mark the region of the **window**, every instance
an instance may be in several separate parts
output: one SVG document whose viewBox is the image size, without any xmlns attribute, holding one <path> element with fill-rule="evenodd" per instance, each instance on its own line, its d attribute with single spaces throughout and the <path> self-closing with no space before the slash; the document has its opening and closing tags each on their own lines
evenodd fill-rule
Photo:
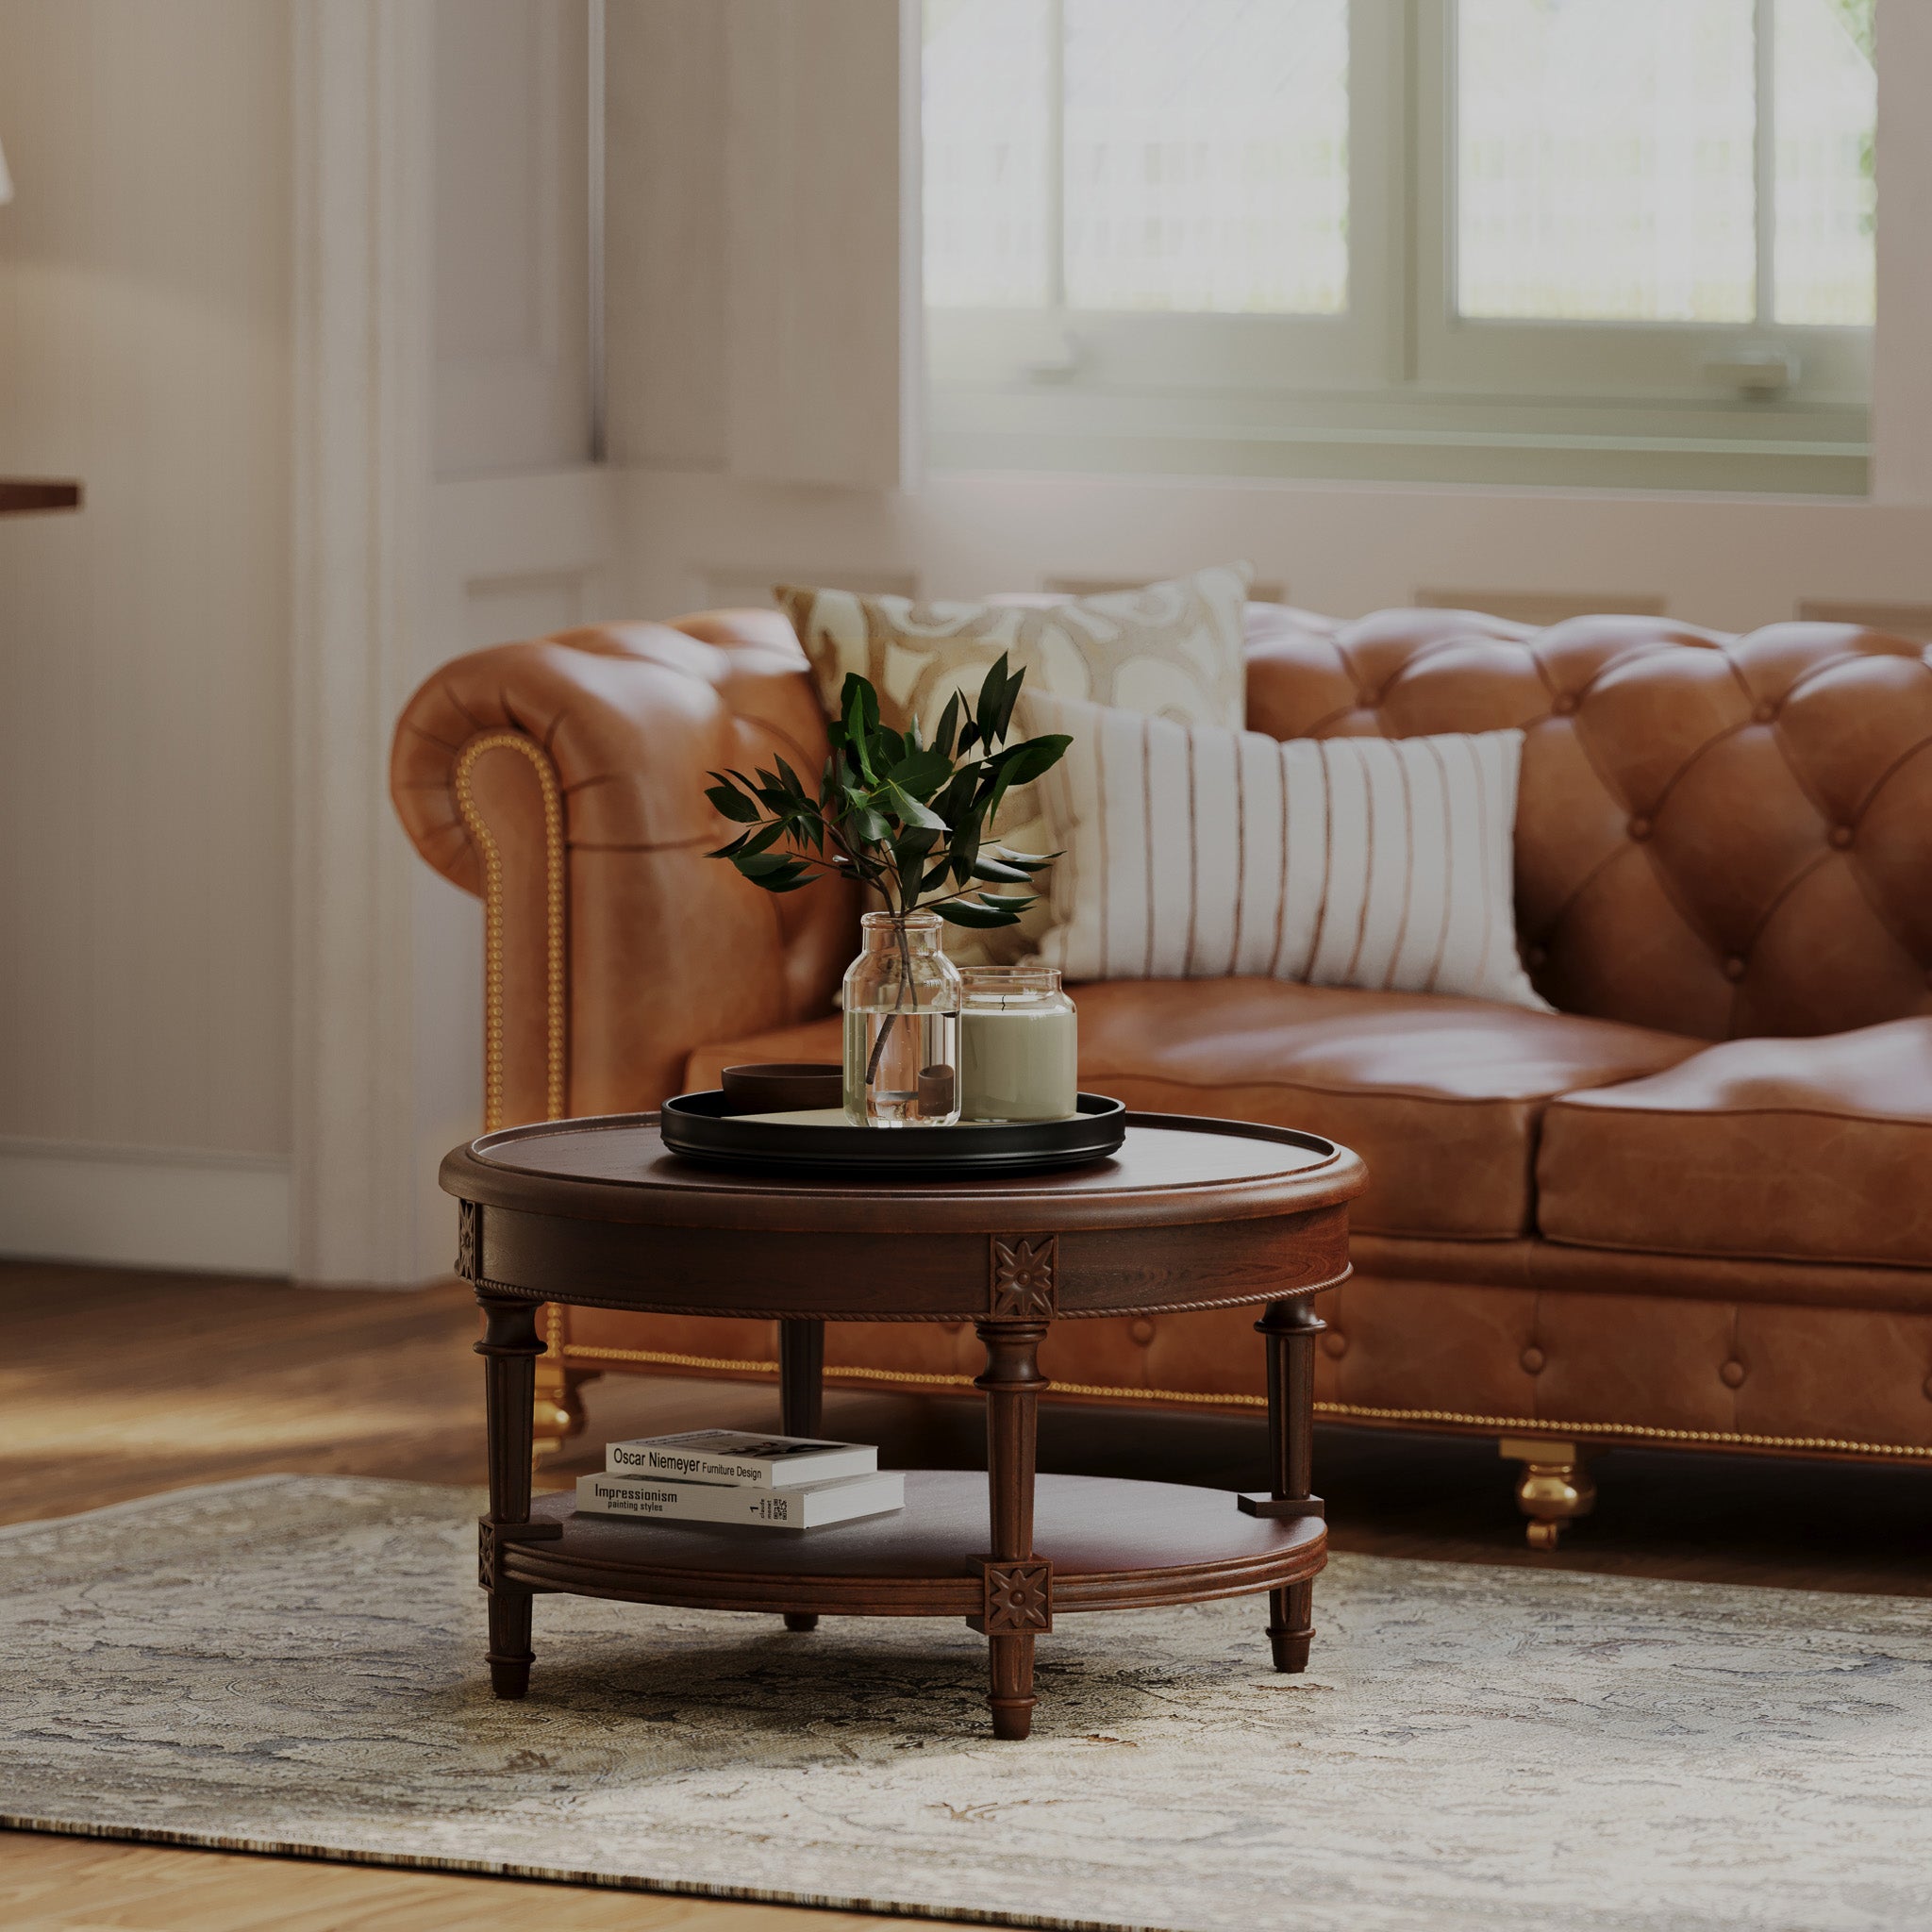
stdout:
<svg viewBox="0 0 1932 1932">
<path fill-rule="evenodd" d="M 926 0 L 924 108 L 926 291 L 936 460 L 1271 473 L 1862 490 L 1874 210 L 1873 0 Z"/>
</svg>

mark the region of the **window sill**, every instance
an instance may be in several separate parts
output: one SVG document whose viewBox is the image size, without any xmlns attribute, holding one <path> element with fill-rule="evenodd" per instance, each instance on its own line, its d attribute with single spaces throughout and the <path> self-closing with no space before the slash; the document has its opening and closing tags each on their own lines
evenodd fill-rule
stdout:
<svg viewBox="0 0 1932 1932">
<path fill-rule="evenodd" d="M 1868 491 L 1869 454 L 1864 410 L 1814 405 L 1641 399 L 1606 403 L 1384 392 L 1124 394 L 1086 388 L 981 387 L 934 385 L 928 404 L 928 461 L 935 470 L 1012 470 L 1629 489 L 1858 497 Z"/>
</svg>

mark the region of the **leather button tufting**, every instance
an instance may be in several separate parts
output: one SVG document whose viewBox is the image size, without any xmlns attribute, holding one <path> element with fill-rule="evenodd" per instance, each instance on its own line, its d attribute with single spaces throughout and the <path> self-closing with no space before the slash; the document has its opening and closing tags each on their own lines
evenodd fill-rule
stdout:
<svg viewBox="0 0 1932 1932">
<path fill-rule="evenodd" d="M 1746 1377 L 1746 1370 L 1741 1362 L 1734 1358 L 1724 1361 L 1720 1370 L 1720 1377 L 1726 1387 L 1735 1390 L 1741 1386 Z"/>
<path fill-rule="evenodd" d="M 1753 713 L 1753 721 L 1763 724 L 1774 721 L 1777 713 L 1777 706 L 1768 700 L 1756 705 Z"/>
<path fill-rule="evenodd" d="M 1652 821 L 1647 817 L 1640 815 L 1631 818 L 1628 822 L 1627 828 L 1628 836 L 1634 841 L 1641 841 L 1647 840 L 1651 835 L 1653 828 Z"/>
<path fill-rule="evenodd" d="M 1854 841 L 1854 832 L 1852 827 L 1843 824 L 1832 827 L 1828 835 L 1829 841 L 1832 846 L 1841 850 L 1849 847 Z"/>
<path fill-rule="evenodd" d="M 1733 982 L 1740 981 L 1746 972 L 1746 961 L 1740 956 L 1730 956 L 1724 960 L 1722 969 L 1725 978 Z"/>
<path fill-rule="evenodd" d="M 1551 708 L 1552 716 L 1568 716 L 1574 714 L 1577 708 L 1577 701 L 1574 695 L 1566 692 L 1557 694 L 1553 701 Z"/>
<path fill-rule="evenodd" d="M 1521 1365 L 1525 1373 L 1534 1375 L 1541 1374 L 1546 1364 L 1546 1354 L 1539 1347 L 1531 1345 L 1523 1350 L 1520 1358 Z"/>
<path fill-rule="evenodd" d="M 1339 1359 L 1346 1354 L 1348 1347 L 1348 1337 L 1339 1329 L 1331 1325 L 1322 1337 L 1321 1341 L 1324 1351 L 1332 1358 Z"/>
<path fill-rule="evenodd" d="M 1155 1324 L 1151 1321 L 1144 1318 L 1137 1318 L 1129 1324 L 1129 1334 L 1134 1341 L 1142 1345 L 1150 1344 L 1155 1335 Z"/>
<path fill-rule="evenodd" d="M 1924 1386 L 1923 1391 L 1928 1400 L 1932 1400 L 1932 1374 L 1928 1374 Z"/>
<path fill-rule="evenodd" d="M 1525 962 L 1531 969 L 1540 968 L 1547 962 L 1548 952 L 1546 947 L 1540 945 L 1531 945 L 1525 952 Z"/>
</svg>

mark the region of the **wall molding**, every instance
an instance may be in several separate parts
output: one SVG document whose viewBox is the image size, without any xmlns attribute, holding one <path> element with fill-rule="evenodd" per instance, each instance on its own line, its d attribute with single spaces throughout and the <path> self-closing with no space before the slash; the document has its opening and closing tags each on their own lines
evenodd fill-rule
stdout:
<svg viewBox="0 0 1932 1932">
<path fill-rule="evenodd" d="M 290 1271 L 290 1163 L 282 1157 L 208 1150 L 0 1137 L 0 1252 L 12 1257 L 280 1276 Z"/>
<path fill-rule="evenodd" d="M 421 1278 L 415 1135 L 412 858 L 390 814 L 386 756 L 393 721 L 412 683 L 430 470 L 433 14 L 412 0 L 297 0 L 294 17 L 295 345 L 294 596 L 292 654 L 294 1099 L 291 1264 L 299 1280 L 392 1283 Z"/>
</svg>

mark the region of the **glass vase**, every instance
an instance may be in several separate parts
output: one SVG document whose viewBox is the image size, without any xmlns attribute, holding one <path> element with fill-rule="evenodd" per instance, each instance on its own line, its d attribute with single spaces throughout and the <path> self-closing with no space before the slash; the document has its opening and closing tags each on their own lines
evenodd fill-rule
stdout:
<svg viewBox="0 0 1932 1932">
<path fill-rule="evenodd" d="M 958 1047 L 961 986 L 959 975 L 941 948 L 941 922 L 936 912 L 905 914 L 867 913 L 861 920 L 862 949 L 843 977 L 844 1108 L 854 1124 L 889 1127 L 951 1124 L 959 1118 Z"/>
</svg>

